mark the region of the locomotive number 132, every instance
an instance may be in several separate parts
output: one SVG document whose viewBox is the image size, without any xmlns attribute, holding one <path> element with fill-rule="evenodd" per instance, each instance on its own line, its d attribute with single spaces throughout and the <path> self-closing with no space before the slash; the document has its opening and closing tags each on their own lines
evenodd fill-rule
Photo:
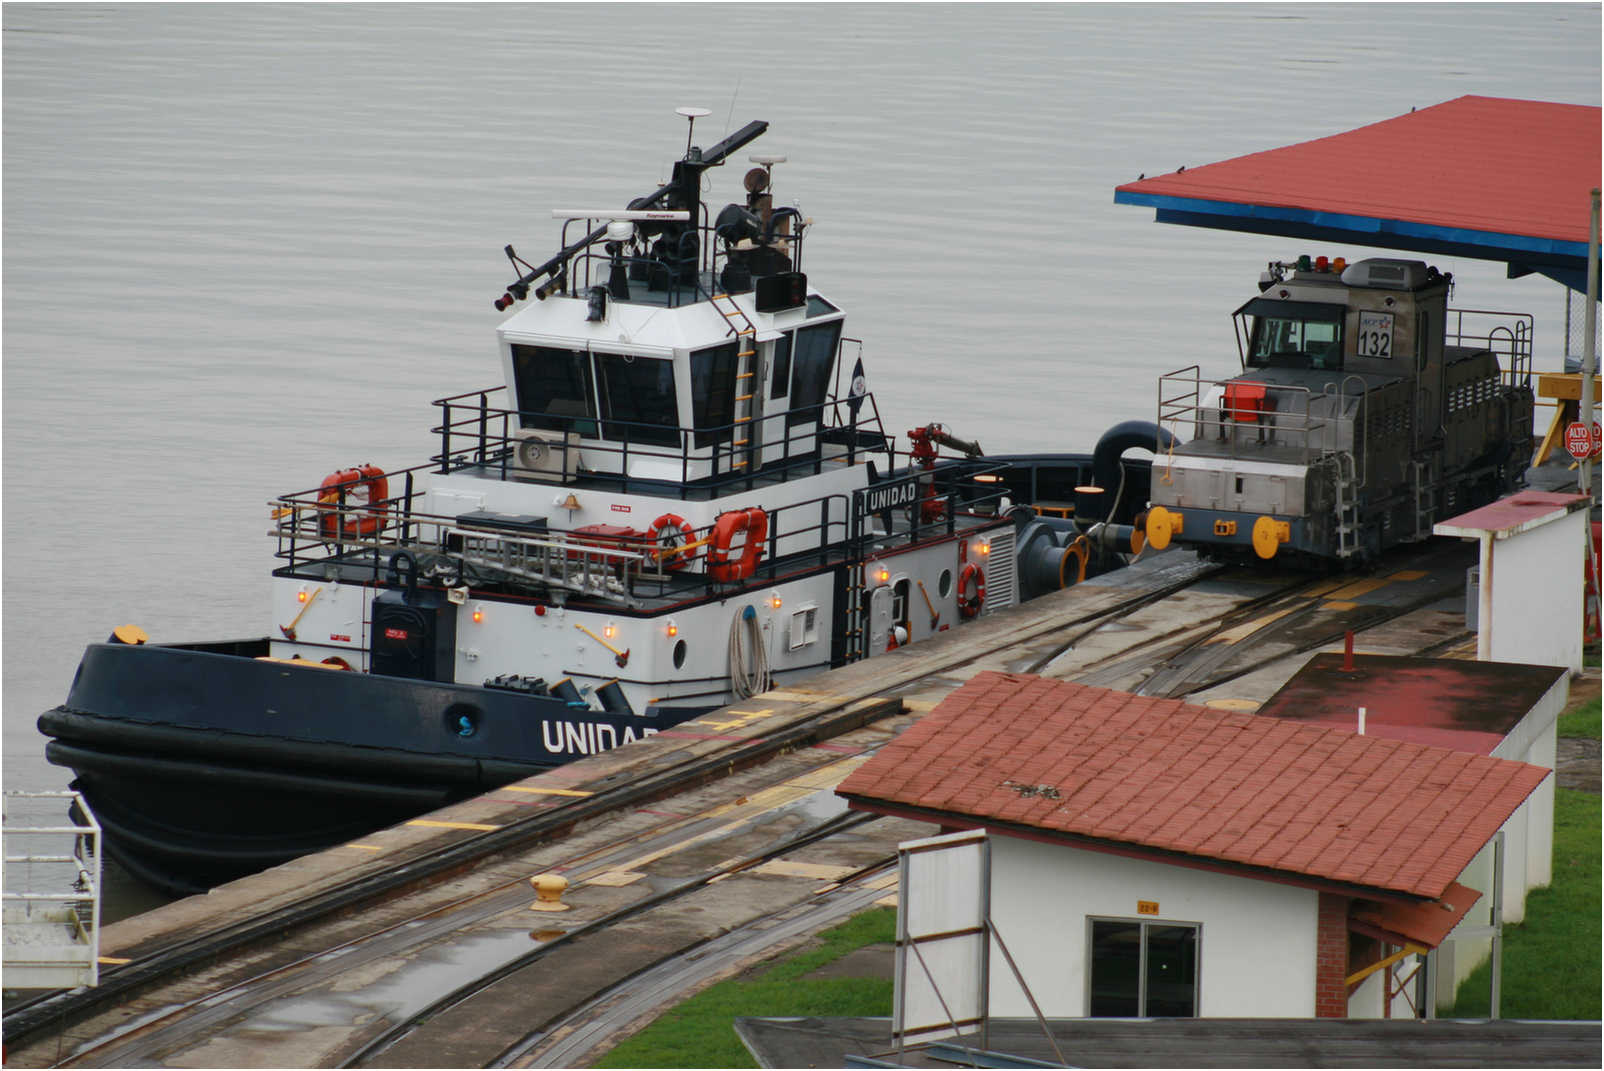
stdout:
<svg viewBox="0 0 1604 1071">
<path fill-rule="evenodd" d="M 1359 327 L 1356 354 L 1363 357 L 1392 358 L 1393 314 L 1381 312 L 1360 312 L 1359 317 Z"/>
</svg>

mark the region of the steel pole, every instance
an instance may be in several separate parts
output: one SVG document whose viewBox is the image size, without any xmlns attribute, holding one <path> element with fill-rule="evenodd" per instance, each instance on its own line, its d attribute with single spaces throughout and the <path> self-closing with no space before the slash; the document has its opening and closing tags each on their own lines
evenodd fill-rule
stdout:
<svg viewBox="0 0 1604 1071">
<path fill-rule="evenodd" d="M 1594 380 L 1597 370 L 1596 338 L 1600 280 L 1599 275 L 1600 233 L 1600 188 L 1592 188 L 1590 196 L 1590 222 L 1588 252 L 1587 297 L 1584 319 L 1584 340 L 1581 393 L 1578 416 L 1581 423 L 1590 431 L 1593 425 L 1594 398 Z M 1579 491 L 1583 494 L 1591 494 L 1592 461 L 1590 455 L 1581 460 L 1579 467 Z"/>
</svg>

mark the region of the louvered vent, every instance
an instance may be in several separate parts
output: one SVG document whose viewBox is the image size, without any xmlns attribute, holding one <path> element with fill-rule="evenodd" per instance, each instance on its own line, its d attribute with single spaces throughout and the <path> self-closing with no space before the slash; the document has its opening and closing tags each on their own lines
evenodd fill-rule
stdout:
<svg viewBox="0 0 1604 1071">
<path fill-rule="evenodd" d="M 989 537 L 991 547 L 986 566 L 986 596 L 982 612 L 989 612 L 1015 605 L 1018 601 L 1016 554 L 1016 530 L 1011 526 L 995 530 Z"/>
</svg>

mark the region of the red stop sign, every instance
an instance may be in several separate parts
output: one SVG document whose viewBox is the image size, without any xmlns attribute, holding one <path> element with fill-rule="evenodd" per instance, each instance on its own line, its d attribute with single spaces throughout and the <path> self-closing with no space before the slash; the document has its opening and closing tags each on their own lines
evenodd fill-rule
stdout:
<svg viewBox="0 0 1604 1071">
<path fill-rule="evenodd" d="M 1567 450 L 1577 460 L 1588 458 L 1594 451 L 1597 440 L 1593 428 L 1579 421 L 1573 421 L 1566 426 L 1564 437 Z"/>
</svg>

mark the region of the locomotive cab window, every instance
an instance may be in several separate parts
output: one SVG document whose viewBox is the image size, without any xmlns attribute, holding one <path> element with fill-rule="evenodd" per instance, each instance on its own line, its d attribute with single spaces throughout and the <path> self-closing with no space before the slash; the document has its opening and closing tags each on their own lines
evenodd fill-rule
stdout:
<svg viewBox="0 0 1604 1071">
<path fill-rule="evenodd" d="M 1343 366 L 1343 327 L 1344 305 L 1281 301 L 1260 298 L 1250 301 L 1236 315 L 1252 318 L 1247 357 L 1247 366 L 1261 368 L 1304 368 L 1320 370 L 1337 370 Z"/>
</svg>

